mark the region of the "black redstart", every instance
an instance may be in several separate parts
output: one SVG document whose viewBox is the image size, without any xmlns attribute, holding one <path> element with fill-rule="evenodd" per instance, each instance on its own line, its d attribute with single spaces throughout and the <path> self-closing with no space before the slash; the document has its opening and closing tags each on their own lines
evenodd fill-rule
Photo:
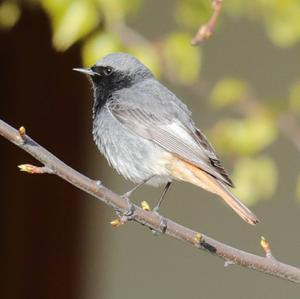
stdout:
<svg viewBox="0 0 300 299">
<path fill-rule="evenodd" d="M 135 58 L 125 53 L 112 53 L 99 60 L 95 65 L 87 69 L 73 69 L 89 75 L 92 83 L 94 92 L 93 119 L 93 134 L 94 140 L 100 151 L 106 158 L 111 166 L 127 179 L 140 185 L 146 183 L 155 186 L 166 184 L 166 187 L 157 207 L 157 209 L 172 180 L 179 180 L 191 183 L 218 195 L 243 219 L 248 223 L 254 225 L 259 221 L 256 216 L 228 190 L 227 186 L 234 187 L 232 182 L 212 147 L 205 136 L 195 125 L 191 117 L 191 113 L 185 105 L 168 89 L 158 81 L 154 77 L 150 70 Z"/>
</svg>

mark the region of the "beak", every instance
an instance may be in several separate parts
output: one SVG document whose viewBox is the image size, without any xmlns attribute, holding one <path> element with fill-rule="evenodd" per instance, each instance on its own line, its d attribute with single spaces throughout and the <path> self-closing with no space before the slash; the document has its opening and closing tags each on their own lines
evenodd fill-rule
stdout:
<svg viewBox="0 0 300 299">
<path fill-rule="evenodd" d="M 73 68 L 74 71 L 76 71 L 92 76 L 98 75 L 99 74 L 95 72 L 89 68 Z"/>
</svg>

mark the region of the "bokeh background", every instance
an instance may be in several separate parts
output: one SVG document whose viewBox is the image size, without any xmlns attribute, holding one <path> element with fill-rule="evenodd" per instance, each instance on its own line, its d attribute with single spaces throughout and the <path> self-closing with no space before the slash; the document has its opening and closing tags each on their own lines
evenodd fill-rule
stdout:
<svg viewBox="0 0 300 299">
<path fill-rule="evenodd" d="M 29 135 L 74 168 L 93 178 L 98 179 L 117 193 L 123 193 L 133 186 L 110 169 L 93 144 L 91 133 L 91 89 L 86 79 L 71 69 L 85 65 L 90 65 L 109 52 L 126 51 L 136 56 L 149 66 L 162 81 L 187 103 L 198 126 L 204 130 L 221 156 L 236 185 L 235 193 L 261 218 L 261 224 L 253 228 L 246 224 L 214 196 L 187 184 L 177 183 L 173 185 L 161 210 L 163 214 L 185 225 L 231 245 L 258 254 L 263 254 L 259 244 L 260 236 L 264 236 L 271 242 L 273 253 L 278 259 L 300 267 L 300 178 L 299 174 L 300 132 L 300 4 L 299 0 L 245 1 L 239 0 L 225 1 L 215 34 L 197 47 L 190 46 L 190 40 L 199 26 L 209 19 L 212 12 L 210 0 L 147 1 L 136 0 L 32 0 L 28 1 L 0 1 L 0 117 L 15 127 L 25 126 Z M 1 261 L 0 298 L 10 299 L 29 298 L 83 299 L 150 298 L 298 298 L 300 286 L 236 266 L 225 267 L 221 260 L 167 237 L 156 237 L 146 228 L 130 223 L 115 230 L 109 223 L 116 217 L 111 209 L 56 177 L 47 175 L 33 176 L 18 172 L 16 165 L 24 163 L 37 164 L 35 160 L 4 139 L 0 139 L 0 217 Z M 133 201 L 146 200 L 153 206 L 161 191 L 145 186 L 134 194 Z"/>
</svg>

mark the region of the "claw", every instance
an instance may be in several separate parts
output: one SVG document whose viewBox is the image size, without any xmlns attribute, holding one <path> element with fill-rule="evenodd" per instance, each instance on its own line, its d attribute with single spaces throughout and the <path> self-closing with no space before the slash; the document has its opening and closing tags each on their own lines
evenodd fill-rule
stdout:
<svg viewBox="0 0 300 299">
<path fill-rule="evenodd" d="M 129 191 L 120 196 L 123 198 L 127 200 L 128 203 L 130 201 L 130 197 L 132 193 L 133 192 Z"/>
<path fill-rule="evenodd" d="M 157 214 L 159 214 L 159 207 L 157 206 L 155 206 L 152 211 Z"/>
<path fill-rule="evenodd" d="M 129 204 L 129 205 L 125 212 L 122 214 L 128 218 L 128 220 L 131 220 L 135 212 L 135 208 L 134 203 L 133 205 L 130 201 Z"/>
<path fill-rule="evenodd" d="M 135 207 L 130 200 L 129 196 L 128 198 L 128 193 L 131 193 L 129 192 L 128 192 L 123 195 L 122 194 L 122 198 L 123 198 L 127 201 L 128 207 L 125 211 L 125 212 L 120 213 L 123 214 L 121 215 L 127 217 L 128 220 L 131 220 L 133 215 L 135 211 Z"/>
<path fill-rule="evenodd" d="M 135 205 L 130 202 L 128 198 L 128 207 L 125 211 L 121 211 L 117 209 L 115 210 L 117 215 L 119 218 L 119 220 L 120 224 L 124 224 L 128 221 L 132 220 L 134 217 L 135 209 L 136 211 Z"/>
<path fill-rule="evenodd" d="M 166 218 L 162 217 L 161 218 L 161 219 L 159 227 L 161 231 L 162 235 L 163 234 L 166 232 L 167 228 L 167 222 Z"/>
<path fill-rule="evenodd" d="M 162 216 L 158 215 L 160 216 L 160 222 L 159 227 L 156 231 L 156 229 L 151 229 L 151 230 L 154 235 L 158 235 L 163 234 L 166 232 L 167 228 L 167 219 Z"/>
</svg>

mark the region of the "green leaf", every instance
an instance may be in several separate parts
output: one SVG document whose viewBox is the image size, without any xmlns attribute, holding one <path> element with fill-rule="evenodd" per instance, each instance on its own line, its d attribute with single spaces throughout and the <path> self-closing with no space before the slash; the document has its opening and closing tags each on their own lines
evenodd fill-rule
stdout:
<svg viewBox="0 0 300 299">
<path fill-rule="evenodd" d="M 248 88 L 247 84 L 243 81 L 239 79 L 231 78 L 225 78 L 227 79 L 220 80 L 215 86 L 212 91 L 210 99 L 212 104 L 215 108 L 223 108 L 232 104 L 236 102 L 241 101 L 243 96 L 244 96 L 248 89 Z"/>
<path fill-rule="evenodd" d="M 201 65 L 201 53 L 199 48 L 191 46 L 190 42 L 191 38 L 188 34 L 184 33 L 177 32 L 169 35 L 165 41 L 164 46 L 164 55 L 166 63 L 166 68 L 170 78 L 174 77 L 174 80 L 177 80 L 184 84 L 190 84 L 196 81 L 198 77 Z"/>
<path fill-rule="evenodd" d="M 40 0 L 41 4 L 50 17 L 51 17 L 52 21 L 55 21 L 62 17 L 66 10 L 67 10 L 68 6 L 70 6 L 74 0 Z"/>
<path fill-rule="evenodd" d="M 281 47 L 289 47 L 293 45 L 300 40 L 300 20 L 299 16 L 300 10 L 300 1 L 296 0 L 290 0 L 288 1 L 276 1 L 271 5 L 269 7 L 269 11 L 265 15 L 265 23 L 267 31 L 272 41 L 277 45 Z"/>
<path fill-rule="evenodd" d="M 21 13 L 19 6 L 15 3 L 10 1 L 4 1 L 4 2 L 0 4 L 0 28 L 10 28 L 14 26 L 16 24 L 20 17 Z"/>
<path fill-rule="evenodd" d="M 108 27 L 116 25 L 119 22 L 123 22 L 126 15 L 127 14 L 136 10 L 140 1 L 141 0 L 97 0 L 98 3 L 100 7 L 101 11 L 105 18 L 106 24 Z"/>
<path fill-rule="evenodd" d="M 233 176 L 233 180 L 237 188 L 233 190 L 236 195 L 244 202 L 248 205 L 254 205 L 258 200 L 265 199 L 269 199 L 274 193 L 276 188 L 278 176 L 276 166 L 274 162 L 270 157 L 265 156 L 261 156 L 256 158 L 243 158 L 239 160 L 235 166 Z"/>
<path fill-rule="evenodd" d="M 300 113 L 300 81 L 292 85 L 291 89 L 290 87 L 289 98 L 289 102 L 291 110 L 296 113 Z"/>
<path fill-rule="evenodd" d="M 53 43 L 56 49 L 61 50 L 65 50 L 77 41 L 92 31 L 99 22 L 100 16 L 93 2 L 88 0 L 72 0 L 74 1 L 66 0 L 42 0 L 42 4 L 48 12 L 50 16 L 52 21 L 53 33 Z"/>
<path fill-rule="evenodd" d="M 266 114 L 261 114 L 253 116 L 241 120 L 233 119 L 225 119 L 217 123 L 211 134 L 211 137 L 217 149 L 224 153 L 227 153 L 245 155 L 253 154 L 263 149 L 272 143 L 277 138 L 277 125 L 273 117 Z"/>
<path fill-rule="evenodd" d="M 111 34 L 105 33 L 98 33 L 93 36 L 84 42 L 82 49 L 83 64 L 86 66 L 90 66 L 92 65 L 101 58 L 106 55 L 110 53 L 115 52 L 122 51 L 122 48 L 118 38 L 115 36 Z"/>
</svg>

